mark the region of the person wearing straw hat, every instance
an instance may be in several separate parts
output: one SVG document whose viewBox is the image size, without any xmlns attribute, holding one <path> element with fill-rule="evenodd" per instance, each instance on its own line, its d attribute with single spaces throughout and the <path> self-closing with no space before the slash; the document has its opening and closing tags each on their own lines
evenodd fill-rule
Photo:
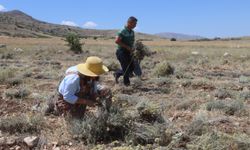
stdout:
<svg viewBox="0 0 250 150">
<path fill-rule="evenodd" d="M 108 67 L 104 66 L 102 60 L 98 57 L 92 56 L 87 58 L 86 62 L 75 66 L 73 66 L 67 69 L 64 79 L 60 83 L 58 90 L 58 96 L 55 102 L 55 109 L 57 113 L 66 115 L 69 114 L 74 117 L 81 118 L 83 117 L 87 106 L 93 107 L 97 104 L 96 97 L 102 97 L 109 96 L 110 98 L 108 103 L 111 104 L 111 98 L 110 94 L 111 94 L 110 90 L 103 86 L 99 84 L 99 76 L 104 73 L 108 72 Z"/>
<path fill-rule="evenodd" d="M 115 42 L 118 46 L 116 53 L 117 58 L 121 65 L 122 69 L 123 70 L 118 70 L 113 74 L 115 78 L 116 83 L 118 83 L 118 81 L 119 77 L 123 75 L 123 81 L 126 86 L 130 85 L 129 75 L 133 72 L 134 68 L 132 54 L 134 50 L 133 48 L 135 39 L 134 33 L 133 29 L 135 28 L 137 23 L 137 19 L 134 17 L 132 16 L 128 18 L 126 26 L 120 31 L 119 31 L 117 36 Z"/>
</svg>

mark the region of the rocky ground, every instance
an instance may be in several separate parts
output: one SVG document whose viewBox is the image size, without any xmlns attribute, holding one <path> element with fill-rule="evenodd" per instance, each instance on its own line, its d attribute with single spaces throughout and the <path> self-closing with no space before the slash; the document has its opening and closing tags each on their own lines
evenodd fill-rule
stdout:
<svg viewBox="0 0 250 150">
<path fill-rule="evenodd" d="M 142 61 L 143 77 L 142 81 L 133 76 L 131 87 L 123 87 L 121 78 L 119 84 L 115 84 L 112 74 L 112 70 L 119 66 L 114 54 L 115 45 L 112 39 L 84 39 L 83 54 L 75 54 L 69 51 L 64 41 L 60 38 L 20 38 L 0 37 L 0 130 L 0 149 L 117 149 L 248 149 L 250 145 L 250 68 L 250 48 L 249 39 L 230 41 L 188 42 L 171 42 L 167 40 L 145 41 L 144 43 L 155 53 Z M 158 134 L 164 134 L 165 139 L 163 144 L 157 135 L 153 142 L 132 143 L 127 140 L 117 138 L 106 142 L 99 141 L 94 143 L 88 142 L 70 131 L 81 129 L 71 124 L 64 118 L 51 115 L 45 117 L 42 113 L 47 100 L 52 96 L 67 67 L 83 62 L 87 56 L 96 55 L 102 58 L 111 71 L 100 78 L 102 82 L 111 88 L 113 93 L 113 101 L 117 102 L 124 101 L 133 103 L 148 100 L 146 104 L 150 106 L 156 106 L 154 111 L 160 111 L 164 121 L 164 130 Z M 168 74 L 169 67 L 174 68 L 174 74 Z M 120 105 L 121 109 L 125 110 L 126 106 Z M 145 129 L 144 138 L 149 130 Z"/>
</svg>

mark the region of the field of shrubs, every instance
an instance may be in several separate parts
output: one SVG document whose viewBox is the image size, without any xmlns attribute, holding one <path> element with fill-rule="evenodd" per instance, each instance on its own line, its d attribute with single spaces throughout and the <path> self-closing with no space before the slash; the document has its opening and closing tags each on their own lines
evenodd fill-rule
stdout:
<svg viewBox="0 0 250 150">
<path fill-rule="evenodd" d="M 188 149 L 201 150 L 216 149 L 248 150 L 250 145 L 250 39 L 246 38 L 237 40 L 219 41 L 178 41 L 162 40 L 142 41 L 150 50 L 152 54 L 142 60 L 141 65 L 143 73 L 142 80 L 135 77 L 131 78 L 131 86 L 124 87 L 120 78 L 119 84 L 115 84 L 113 71 L 120 67 L 115 55 L 116 46 L 113 39 L 82 39 L 82 53 L 71 52 L 64 39 L 56 37 L 52 38 L 22 38 L 0 37 L 0 145 L 0 149 L 78 149 L 114 149 L 118 150 L 151 149 Z M 99 117 L 95 115 L 99 108 L 89 108 L 84 119 L 80 120 L 54 115 L 44 115 L 44 111 L 47 101 L 56 94 L 57 87 L 67 68 L 84 62 L 88 56 L 100 56 L 111 71 L 101 77 L 101 82 L 112 89 L 112 98 L 113 104 L 108 115 Z"/>
</svg>

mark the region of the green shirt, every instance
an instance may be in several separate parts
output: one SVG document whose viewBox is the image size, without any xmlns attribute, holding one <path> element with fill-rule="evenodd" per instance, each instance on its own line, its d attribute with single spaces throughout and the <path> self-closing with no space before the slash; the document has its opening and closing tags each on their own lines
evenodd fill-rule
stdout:
<svg viewBox="0 0 250 150">
<path fill-rule="evenodd" d="M 129 30 L 126 26 L 124 28 L 117 33 L 118 37 L 122 38 L 121 39 L 121 42 L 127 45 L 132 48 L 134 44 L 135 39 L 134 32 L 133 30 Z M 126 50 L 126 49 L 118 45 L 118 49 Z"/>
</svg>

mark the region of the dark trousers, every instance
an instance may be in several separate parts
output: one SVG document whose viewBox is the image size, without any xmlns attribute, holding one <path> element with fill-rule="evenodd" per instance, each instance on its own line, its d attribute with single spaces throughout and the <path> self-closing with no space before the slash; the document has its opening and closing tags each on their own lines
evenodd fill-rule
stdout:
<svg viewBox="0 0 250 150">
<path fill-rule="evenodd" d="M 124 79 L 123 81 L 125 85 L 130 85 L 129 75 L 133 72 L 134 68 L 134 64 L 132 58 L 132 57 L 129 52 L 123 51 L 125 50 L 118 49 L 116 52 L 116 54 L 117 58 L 121 65 L 122 69 L 123 70 L 118 70 L 116 71 L 116 75 L 118 78 L 123 75 L 123 79 Z"/>
</svg>

